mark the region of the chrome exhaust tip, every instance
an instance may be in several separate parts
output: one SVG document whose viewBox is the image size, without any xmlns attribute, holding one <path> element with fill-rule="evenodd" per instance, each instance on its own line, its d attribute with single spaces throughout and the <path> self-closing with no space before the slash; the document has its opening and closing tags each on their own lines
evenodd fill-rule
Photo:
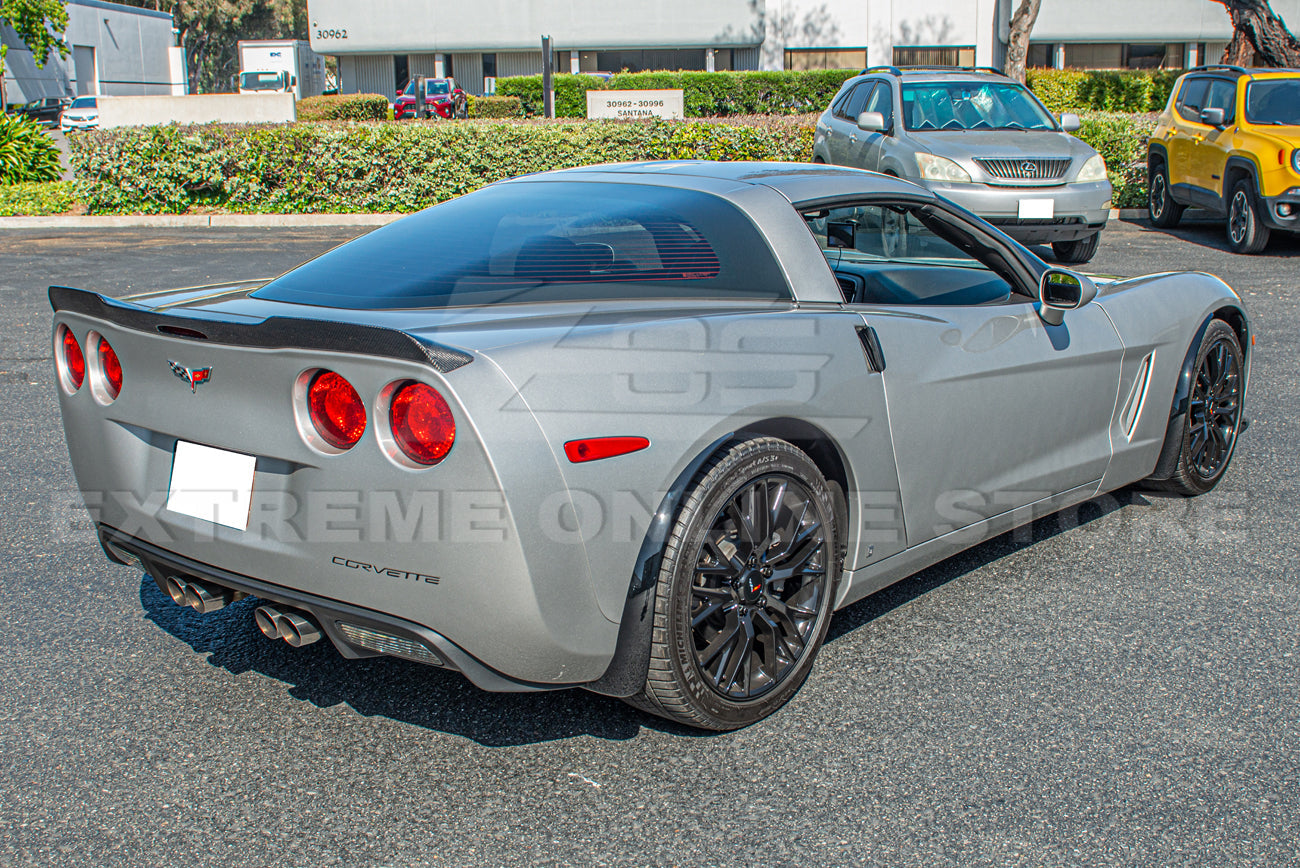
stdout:
<svg viewBox="0 0 1300 868">
<path fill-rule="evenodd" d="M 254 613 L 255 622 L 262 633 L 271 639 L 282 639 L 293 647 L 301 647 L 318 641 L 322 635 L 320 628 L 311 620 L 303 614 L 291 610 L 283 611 L 271 606 L 261 606 Z"/>
<path fill-rule="evenodd" d="M 189 605 L 186 599 L 185 586 L 176 576 L 166 576 L 164 579 L 164 586 L 167 593 L 172 600 L 178 605 Z"/>
</svg>

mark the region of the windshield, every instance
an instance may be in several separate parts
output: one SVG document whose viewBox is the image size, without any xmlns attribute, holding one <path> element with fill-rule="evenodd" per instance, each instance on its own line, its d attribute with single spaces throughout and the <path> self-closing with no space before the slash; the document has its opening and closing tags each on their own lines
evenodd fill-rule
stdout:
<svg viewBox="0 0 1300 868">
<path fill-rule="evenodd" d="M 76 109 L 96 108 L 96 98 L 92 97 L 81 97 L 73 101 L 69 108 Z"/>
<path fill-rule="evenodd" d="M 1253 81 L 1248 85 L 1246 96 L 1246 118 L 1249 123 L 1263 125 L 1275 125 L 1300 126 L 1300 78 Z"/>
<path fill-rule="evenodd" d="M 903 118 L 907 130 L 1057 130 L 1056 122 L 1024 86 L 1008 83 L 974 82 L 927 82 L 902 85 Z"/>
<path fill-rule="evenodd" d="M 559 182 L 506 183 L 444 203 L 365 235 L 283 275 L 252 294 L 270 300 L 348 309 L 428 308 L 544 301 L 580 301 L 673 298 L 777 300 L 790 298 L 789 287 L 770 249 L 754 225 L 736 207 L 717 197 L 694 191 L 644 185 Z"/>
<path fill-rule="evenodd" d="M 282 85 L 282 72 L 246 72 L 241 75 L 241 90 L 278 90 Z"/>
<path fill-rule="evenodd" d="M 445 95 L 450 93 L 450 89 L 449 82 L 445 79 L 426 79 L 425 86 L 426 96 Z M 404 95 L 413 96 L 415 92 L 416 81 L 412 80 L 403 92 Z"/>
</svg>

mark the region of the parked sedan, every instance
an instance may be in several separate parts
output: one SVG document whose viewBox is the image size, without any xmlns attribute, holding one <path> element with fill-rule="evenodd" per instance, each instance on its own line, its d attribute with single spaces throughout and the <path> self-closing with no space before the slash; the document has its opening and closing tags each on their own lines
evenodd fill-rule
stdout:
<svg viewBox="0 0 1300 868">
<path fill-rule="evenodd" d="M 96 96 L 83 96 L 75 99 L 62 114 L 60 125 L 61 130 L 68 131 L 93 129 L 99 127 L 99 117 Z"/>
<path fill-rule="evenodd" d="M 19 107 L 17 112 L 29 118 L 46 127 L 52 127 L 59 126 L 62 113 L 72 100 L 66 98 L 50 97 L 35 100 Z"/>
<path fill-rule="evenodd" d="M 468 97 L 451 78 L 425 78 L 425 105 L 430 116 L 449 118 L 468 118 Z M 416 116 L 416 81 L 412 80 L 403 91 L 398 94 L 394 104 L 394 118 L 399 120 L 404 118 Z"/>
<path fill-rule="evenodd" d="M 582 686 L 690 726 L 732 730 L 777 711 L 807 678 L 834 611 L 986 538 L 1136 481 L 1188 496 L 1210 491 L 1227 473 L 1241 427 L 1250 360 L 1251 330 L 1241 298 L 1214 276 L 1191 272 L 1104 283 L 1044 263 L 999 231 L 919 185 L 860 170 L 794 164 L 678 162 L 593 166 L 502 181 L 376 230 L 276 278 L 111 299 L 86 290 L 51 287 L 56 384 L 73 468 L 109 559 L 143 568 L 175 602 L 206 613 L 241 600 L 262 634 L 298 647 L 326 638 L 348 659 L 383 654 L 459 672 L 484 690 L 528 692 Z M 436 237 L 438 256 L 418 256 Z"/>
<path fill-rule="evenodd" d="M 814 141 L 814 161 L 863 168 L 911 179 L 987 220 L 1023 243 L 1050 243 L 1058 261 L 1082 264 L 1093 257 L 1109 215 L 1112 191 L 1102 156 L 1069 132 L 1079 129 L 1079 117 L 1067 114 L 1058 122 L 1026 87 L 990 70 L 880 67 L 847 81 L 818 121 Z"/>
</svg>

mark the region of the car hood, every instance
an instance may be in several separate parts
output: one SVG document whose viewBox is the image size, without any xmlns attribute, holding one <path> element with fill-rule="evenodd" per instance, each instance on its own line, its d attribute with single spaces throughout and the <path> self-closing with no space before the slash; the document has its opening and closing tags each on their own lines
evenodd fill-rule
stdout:
<svg viewBox="0 0 1300 868">
<path fill-rule="evenodd" d="M 1080 140 L 1066 133 L 1049 131 L 933 131 L 912 131 L 907 134 L 911 141 L 932 154 L 949 158 L 962 163 L 975 159 L 1071 158 L 1077 161 L 1091 157 L 1096 151 Z"/>
</svg>

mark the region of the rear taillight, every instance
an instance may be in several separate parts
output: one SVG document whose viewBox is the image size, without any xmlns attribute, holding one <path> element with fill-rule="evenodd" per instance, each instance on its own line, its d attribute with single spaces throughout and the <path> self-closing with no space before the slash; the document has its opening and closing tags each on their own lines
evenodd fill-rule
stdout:
<svg viewBox="0 0 1300 868">
<path fill-rule="evenodd" d="M 71 330 L 64 326 L 60 328 L 59 349 L 59 370 L 60 378 L 66 391 L 70 393 L 76 392 L 82 385 L 85 375 L 85 361 L 81 348 Z"/>
<path fill-rule="evenodd" d="M 115 352 L 107 340 L 100 337 L 97 350 L 99 366 L 103 376 L 103 389 L 108 400 L 115 400 L 121 392 L 123 381 L 123 373 L 121 364 Z"/>
<path fill-rule="evenodd" d="M 331 371 L 319 371 L 313 376 L 307 389 L 306 402 L 310 420 L 321 438 L 333 448 L 343 450 L 349 449 L 358 442 L 365 430 L 367 422 L 365 407 L 354 387 L 343 377 Z"/>
<path fill-rule="evenodd" d="M 393 441 L 405 456 L 417 464 L 428 466 L 436 464 L 443 460 L 452 448 L 456 436 L 455 421 L 447 402 L 435 389 L 423 383 L 409 381 L 397 387 L 389 404 L 389 422 Z"/>
</svg>

